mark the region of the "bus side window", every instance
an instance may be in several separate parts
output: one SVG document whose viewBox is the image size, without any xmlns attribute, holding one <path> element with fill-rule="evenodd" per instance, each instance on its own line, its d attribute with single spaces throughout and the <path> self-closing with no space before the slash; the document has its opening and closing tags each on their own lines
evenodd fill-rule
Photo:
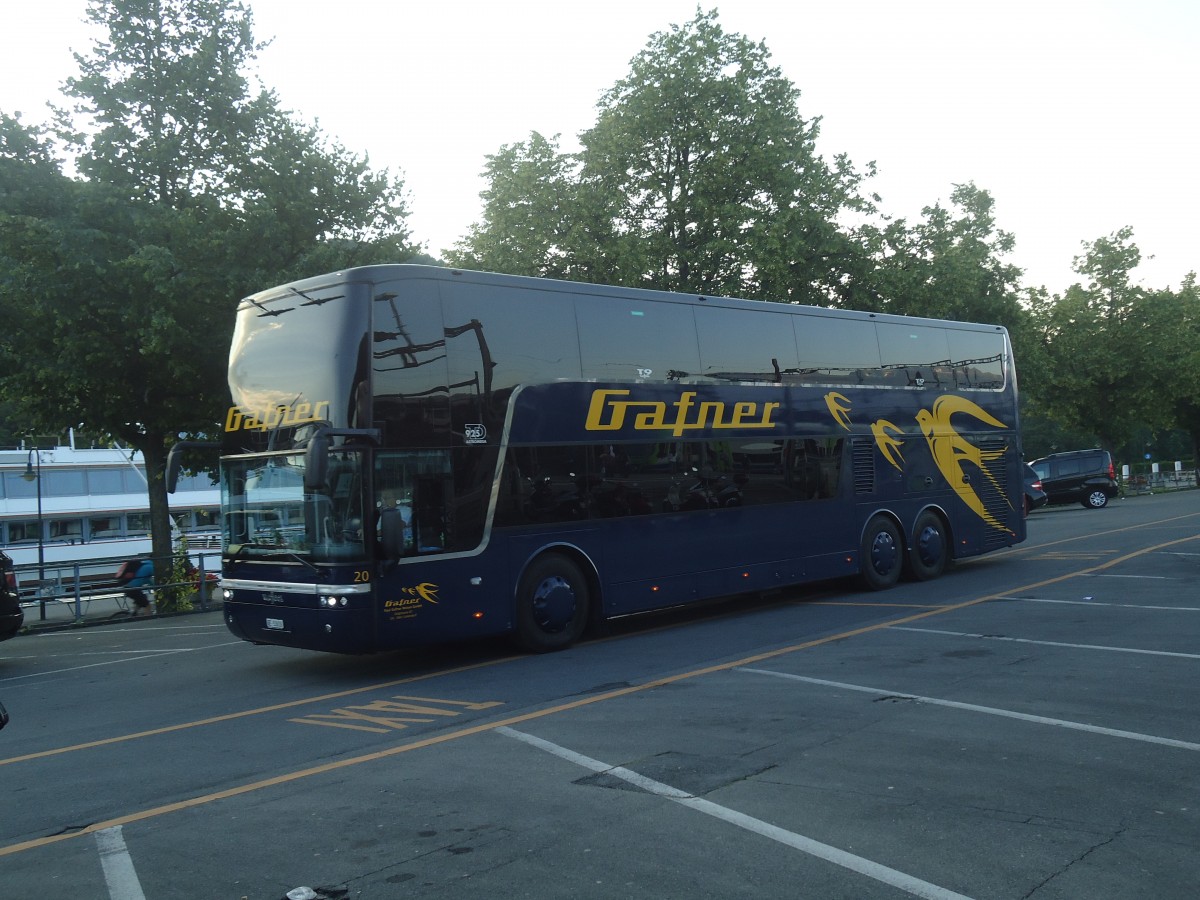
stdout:
<svg viewBox="0 0 1200 900">
<path fill-rule="evenodd" d="M 378 517 L 376 522 L 377 534 L 385 558 L 396 559 L 412 551 L 412 531 L 411 527 L 412 511 L 405 499 L 400 488 L 389 485 L 379 485 L 376 506 Z"/>
<path fill-rule="evenodd" d="M 392 560 L 398 559 L 404 555 L 405 547 L 406 526 L 404 522 L 399 508 L 393 505 L 380 508 L 378 530 L 381 549 L 385 558 Z"/>
<path fill-rule="evenodd" d="M 416 479 L 412 525 L 415 545 L 418 552 L 435 552 L 443 550 L 445 546 L 446 518 L 446 482 L 443 476 L 421 476 Z"/>
</svg>

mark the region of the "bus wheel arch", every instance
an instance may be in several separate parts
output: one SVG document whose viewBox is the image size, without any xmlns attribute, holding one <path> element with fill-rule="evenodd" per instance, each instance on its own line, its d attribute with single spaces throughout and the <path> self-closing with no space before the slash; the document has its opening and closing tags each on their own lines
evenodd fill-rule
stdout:
<svg viewBox="0 0 1200 900">
<path fill-rule="evenodd" d="M 915 518 L 906 559 L 908 572 L 917 580 L 922 581 L 931 580 L 942 575 L 950 563 L 953 543 L 947 518 L 938 509 L 930 507 L 924 510 Z"/>
<path fill-rule="evenodd" d="M 869 590 L 884 590 L 896 584 L 905 566 L 905 544 L 899 523 L 891 514 L 881 512 L 874 515 L 867 523 L 862 534 L 860 550 L 860 579 Z"/>
<path fill-rule="evenodd" d="M 568 547 L 554 547 L 541 552 L 528 562 L 518 581 L 514 603 L 514 633 L 518 644 L 527 651 L 540 653 L 564 649 L 577 642 L 593 618 L 593 608 L 599 598 L 598 585 L 592 566 L 586 557 Z"/>
</svg>

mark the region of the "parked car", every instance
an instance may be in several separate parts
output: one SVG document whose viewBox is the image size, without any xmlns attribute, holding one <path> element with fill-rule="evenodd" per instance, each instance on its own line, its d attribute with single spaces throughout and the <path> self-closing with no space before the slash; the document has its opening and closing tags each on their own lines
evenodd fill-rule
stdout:
<svg viewBox="0 0 1200 900">
<path fill-rule="evenodd" d="M 0 550 L 0 640 L 5 640 L 14 636 L 23 626 L 23 612 L 20 606 L 18 590 L 12 559 L 4 552 Z"/>
<path fill-rule="evenodd" d="M 1119 488 L 1116 478 L 1114 462 L 1110 453 L 1104 450 L 1093 449 L 1057 453 L 1031 462 L 1031 466 L 1041 482 L 1050 504 L 1081 503 L 1085 508 L 1098 509 L 1105 507 L 1110 499 L 1118 495 Z"/>
<path fill-rule="evenodd" d="M 1027 515 L 1034 510 L 1047 504 L 1048 498 L 1037 472 L 1026 462 L 1023 466 L 1024 476 L 1024 496 L 1025 514 Z"/>
</svg>

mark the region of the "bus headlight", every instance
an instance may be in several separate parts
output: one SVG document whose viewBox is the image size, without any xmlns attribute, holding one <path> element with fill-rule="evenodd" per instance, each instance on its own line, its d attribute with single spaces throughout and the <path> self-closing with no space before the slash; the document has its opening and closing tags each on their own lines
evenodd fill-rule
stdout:
<svg viewBox="0 0 1200 900">
<path fill-rule="evenodd" d="M 319 604 L 329 608 L 346 607 L 348 604 L 348 598 L 344 596 L 322 595 L 319 599 Z"/>
</svg>

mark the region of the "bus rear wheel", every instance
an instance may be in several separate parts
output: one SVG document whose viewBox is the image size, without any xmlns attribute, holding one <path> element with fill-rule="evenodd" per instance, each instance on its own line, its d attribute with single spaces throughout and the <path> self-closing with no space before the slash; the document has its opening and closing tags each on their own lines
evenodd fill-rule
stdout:
<svg viewBox="0 0 1200 900">
<path fill-rule="evenodd" d="M 899 579 L 903 566 L 903 542 L 898 528 L 890 518 L 880 515 L 869 522 L 863 535 L 860 556 L 860 575 L 864 584 L 871 590 L 883 590 L 894 586 Z"/>
<path fill-rule="evenodd" d="M 532 652 L 548 652 L 566 648 L 580 639 L 588 621 L 590 602 L 590 594 L 587 580 L 577 564 L 562 554 L 547 554 L 534 561 L 521 578 L 516 597 L 516 638 L 521 647 Z"/>
<path fill-rule="evenodd" d="M 931 511 L 925 511 L 917 519 L 914 527 L 913 538 L 909 554 L 909 567 L 912 574 L 917 580 L 930 580 L 940 576 L 944 571 L 948 562 L 948 544 L 943 521 L 937 514 Z"/>
</svg>

